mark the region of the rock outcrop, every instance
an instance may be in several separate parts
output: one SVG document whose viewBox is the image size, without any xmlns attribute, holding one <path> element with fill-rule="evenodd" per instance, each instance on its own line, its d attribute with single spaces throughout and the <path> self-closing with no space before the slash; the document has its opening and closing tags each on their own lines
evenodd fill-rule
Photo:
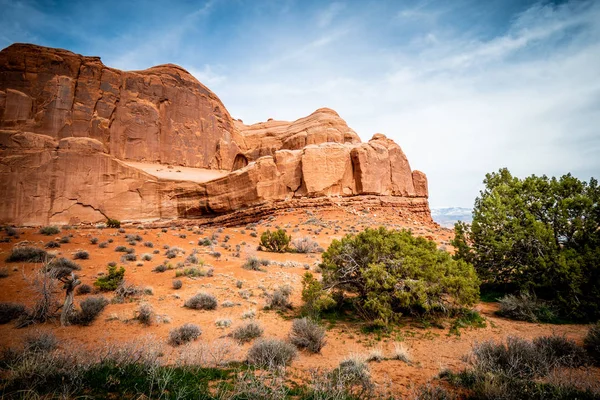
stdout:
<svg viewBox="0 0 600 400">
<path fill-rule="evenodd" d="M 0 191 L 4 196 L 0 206 L 0 223 L 31 225 L 104 221 L 107 217 L 123 220 L 151 220 L 181 218 L 208 218 L 255 209 L 282 208 L 276 204 L 321 204 L 323 198 L 382 198 L 378 202 L 385 206 L 405 208 L 429 218 L 427 179 L 424 173 L 412 170 L 400 146 L 382 134 L 377 134 L 365 144 L 335 111 L 324 108 L 294 122 L 269 121 L 248 126 L 232 118 L 217 96 L 177 65 L 163 65 L 142 71 L 124 72 L 104 66 L 98 57 L 86 57 L 66 51 L 16 43 L 0 52 Z M 160 178 L 128 164 L 133 161 L 232 171 L 208 182 Z"/>
</svg>

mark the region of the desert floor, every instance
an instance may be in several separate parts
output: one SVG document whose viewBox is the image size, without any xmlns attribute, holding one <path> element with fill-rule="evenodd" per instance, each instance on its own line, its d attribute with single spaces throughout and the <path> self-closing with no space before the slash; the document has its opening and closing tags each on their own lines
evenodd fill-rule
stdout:
<svg viewBox="0 0 600 400">
<path fill-rule="evenodd" d="M 264 337 L 287 338 L 293 318 L 301 304 L 301 279 L 307 268 L 313 272 L 320 261 L 320 254 L 281 254 L 257 251 L 260 235 L 266 229 L 284 228 L 295 238 L 310 236 L 326 249 L 332 240 L 368 227 L 408 228 L 416 234 L 435 240 L 442 249 L 448 246 L 453 232 L 402 215 L 391 208 L 354 210 L 290 210 L 251 226 L 228 228 L 187 226 L 178 228 L 175 223 L 164 232 L 159 228 L 148 229 L 141 225 L 122 226 L 126 233 L 121 233 L 116 229 L 88 227 L 70 228 L 50 237 L 39 234 L 36 228 L 19 228 L 19 238 L 9 243 L 0 243 L 0 268 L 7 267 L 10 275 L 0 280 L 0 301 L 22 302 L 28 305 L 32 303 L 32 293 L 28 282 L 40 264 L 4 262 L 13 245 L 25 241 L 41 247 L 50 240 L 72 234 L 70 242 L 57 249 L 57 255 L 71 259 L 76 250 L 88 250 L 90 259 L 75 261 L 83 267 L 79 274 L 83 283 L 92 285 L 99 274 L 105 272 L 108 263 L 113 261 L 126 267 L 125 281 L 133 285 L 152 288 L 153 293 L 122 304 L 109 304 L 97 320 L 89 327 L 76 326 L 62 327 L 56 321 L 19 330 L 12 324 L 0 325 L 0 347 L 17 346 L 25 334 L 33 330 L 52 330 L 65 343 L 79 344 L 91 350 L 107 343 L 121 343 L 144 339 L 148 344 L 164 346 L 164 357 L 172 361 L 195 348 L 202 348 L 216 358 L 243 360 L 250 345 L 238 346 L 227 335 L 237 326 L 245 322 L 240 316 L 247 310 L 256 309 L 256 319 L 265 329 Z M 512 335 L 527 338 L 556 333 L 581 342 L 588 327 L 583 325 L 554 325 L 517 322 L 498 317 L 494 313 L 498 306 L 494 303 L 480 303 L 475 307 L 486 319 L 486 328 L 462 328 L 460 336 L 449 334 L 450 320 L 444 321 L 442 327 L 434 327 L 412 318 L 405 318 L 390 334 L 364 333 L 359 322 L 343 321 L 324 321 L 327 328 L 327 344 L 319 355 L 302 352 L 291 368 L 292 376 L 300 376 L 312 369 L 332 368 L 351 353 L 367 353 L 374 348 L 381 348 L 385 355 L 390 355 L 394 342 L 401 341 L 409 348 L 412 362 L 408 364 L 394 359 L 369 364 L 376 384 L 390 386 L 393 392 L 405 393 L 412 385 L 428 382 L 444 368 L 458 369 L 465 365 L 463 359 L 475 342 L 493 339 L 500 340 Z M 152 270 L 165 261 L 175 267 L 195 250 L 204 264 L 203 269 L 214 268 L 214 277 L 182 278 L 183 287 L 177 291 L 171 286 L 177 269 L 159 273 Z M 263 293 L 284 284 L 293 286 L 292 302 L 294 309 L 286 313 L 264 310 L 265 299 Z M 185 323 L 194 323 L 202 328 L 202 336 L 189 347 L 175 349 L 167 345 L 168 331 Z M 220 300 L 217 309 L 212 311 L 199 311 L 183 308 L 184 301 L 200 291 L 212 293 Z M 121 245 L 129 247 L 125 234 L 139 235 L 144 239 L 135 246 L 138 262 L 121 262 L 123 253 L 116 252 L 115 247 Z M 159 318 L 152 325 L 146 326 L 133 319 L 139 303 L 150 303 Z M 252 255 L 272 261 L 262 272 L 243 269 L 241 264 Z M 182 248 L 185 252 L 172 259 L 165 258 L 165 246 Z M 207 237 L 217 239 L 218 244 L 213 246 L 199 246 L 198 241 Z M 91 238 L 98 238 L 98 242 L 113 240 L 105 249 L 89 243 Z M 215 323 L 219 319 L 230 319 L 233 324 L 228 328 L 218 328 Z M 152 255 L 152 261 L 139 261 L 144 252 Z M 222 307 L 225 300 L 235 303 L 233 307 Z M 143 242 L 152 242 L 153 248 L 145 247 Z M 242 289 L 235 286 L 237 281 L 242 281 Z M 75 302 L 79 302 L 84 296 L 76 295 Z M 110 300 L 113 293 L 103 293 Z"/>
</svg>

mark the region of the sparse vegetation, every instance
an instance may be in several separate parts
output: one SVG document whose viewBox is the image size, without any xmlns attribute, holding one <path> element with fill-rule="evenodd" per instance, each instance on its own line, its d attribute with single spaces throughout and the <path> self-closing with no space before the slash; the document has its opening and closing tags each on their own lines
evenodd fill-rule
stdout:
<svg viewBox="0 0 600 400">
<path fill-rule="evenodd" d="M 303 237 L 292 240 L 291 244 L 295 251 L 299 253 L 319 253 L 325 251 L 317 242 L 313 240 L 309 237 Z"/>
<path fill-rule="evenodd" d="M 189 299 L 185 303 L 185 307 L 198 310 L 213 310 L 217 308 L 217 302 L 216 298 L 211 294 L 202 292 L 195 295 Z"/>
<path fill-rule="evenodd" d="M 57 226 L 44 226 L 46 227 L 42 227 L 39 231 L 39 233 L 47 236 L 54 235 L 60 233 L 60 228 Z"/>
<path fill-rule="evenodd" d="M 202 331 L 197 325 L 188 323 L 178 328 L 171 330 L 169 334 L 169 343 L 173 346 L 178 346 L 192 341 L 197 339 L 201 335 Z"/>
<path fill-rule="evenodd" d="M 326 343 L 325 336 L 325 329 L 307 318 L 303 318 L 301 319 L 295 319 L 292 324 L 292 328 L 289 335 L 291 343 L 301 349 L 305 349 L 313 353 L 319 353 L 325 344 Z"/>
<path fill-rule="evenodd" d="M 0 302 L 0 324 L 5 324 L 17 319 L 22 316 L 26 314 L 26 309 L 24 305 L 19 303 L 5 302 Z"/>
<path fill-rule="evenodd" d="M 181 288 L 183 284 L 181 280 L 177 279 L 176 279 L 172 281 L 172 285 L 173 289 L 177 289 L 175 290 L 181 289 Z"/>
<path fill-rule="evenodd" d="M 106 226 L 109 228 L 120 228 L 121 224 L 122 223 L 118 220 L 109 218 L 108 220 L 107 218 Z"/>
<path fill-rule="evenodd" d="M 83 295 L 88 294 L 92 292 L 92 288 L 90 285 L 86 284 L 81 284 L 83 285 L 78 286 L 76 290 L 76 293 L 79 295 Z"/>
<path fill-rule="evenodd" d="M 287 235 L 286 231 L 282 229 L 278 229 L 277 231 L 273 232 L 266 230 L 261 236 L 260 240 L 260 244 L 265 250 L 273 252 L 284 252 L 288 250 L 291 237 Z"/>
<path fill-rule="evenodd" d="M 76 251 L 73 257 L 76 260 L 82 259 L 80 260 L 85 260 L 89 259 L 89 254 L 88 252 L 83 250 Z"/>
<path fill-rule="evenodd" d="M 138 308 L 135 314 L 135 319 L 141 323 L 145 325 L 151 325 L 154 319 L 155 314 L 150 304 L 146 303 L 142 303 Z"/>
<path fill-rule="evenodd" d="M 38 263 L 46 261 L 49 258 L 51 258 L 45 250 L 36 247 L 28 246 L 19 246 L 13 248 L 9 256 L 6 260 L 6 262 L 25 262 Z"/>
<path fill-rule="evenodd" d="M 232 331 L 232 336 L 238 343 L 243 344 L 251 341 L 263 335 L 264 331 L 262 327 L 258 323 L 251 321 L 239 326 Z"/>
<path fill-rule="evenodd" d="M 274 290 L 273 292 L 267 295 L 267 302 L 265 308 L 279 310 L 283 310 L 291 308 L 291 304 L 289 298 L 292 292 L 291 286 L 287 285 L 283 285 Z"/>
<path fill-rule="evenodd" d="M 507 318 L 530 322 L 550 322 L 555 318 L 554 314 L 546 302 L 538 299 L 534 295 L 524 292 L 517 295 L 509 294 L 499 299 L 500 307 L 498 314 Z"/>
<path fill-rule="evenodd" d="M 52 332 L 35 331 L 24 336 L 24 347 L 26 351 L 35 352 L 49 352 L 57 348 L 58 344 L 58 340 Z"/>
<path fill-rule="evenodd" d="M 248 352 L 247 359 L 248 363 L 257 367 L 267 369 L 271 369 L 289 365 L 293 359 L 297 357 L 297 350 L 293 345 L 278 339 L 262 339 L 253 344 Z"/>
<path fill-rule="evenodd" d="M 116 265 L 109 265 L 107 275 L 102 276 L 97 279 L 94 283 L 94 285 L 103 291 L 112 291 L 116 289 L 123 281 L 125 273 L 125 268 L 121 267 L 117 269 Z"/>
<path fill-rule="evenodd" d="M 108 303 L 108 300 L 101 296 L 93 296 L 85 299 L 80 302 L 80 310 L 75 312 L 73 316 L 70 318 L 70 322 L 74 324 L 86 326 L 91 324 L 98 316 L 104 309 Z"/>
</svg>

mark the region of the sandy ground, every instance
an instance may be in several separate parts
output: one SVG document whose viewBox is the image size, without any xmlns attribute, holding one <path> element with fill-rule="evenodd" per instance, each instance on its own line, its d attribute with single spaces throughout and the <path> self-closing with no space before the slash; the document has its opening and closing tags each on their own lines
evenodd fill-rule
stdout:
<svg viewBox="0 0 600 400">
<path fill-rule="evenodd" d="M 149 174 L 162 179 L 181 181 L 189 181 L 201 183 L 220 178 L 228 174 L 231 171 L 225 170 L 218 170 L 197 168 L 177 166 L 168 166 L 161 164 L 134 162 L 124 161 L 124 163 L 132 167 L 140 169 Z"/>
<path fill-rule="evenodd" d="M 170 228 L 166 231 L 125 226 L 125 234 L 113 229 L 80 228 L 64 230 L 56 236 L 72 235 L 71 241 L 58 249 L 58 255 L 68 258 L 78 249 L 89 250 L 90 259 L 76 261 L 83 267 L 79 275 L 84 283 L 92 285 L 99 273 L 106 271 L 107 263 L 114 261 L 126 267 L 125 281 L 143 287 L 151 287 L 154 294 L 121 304 L 109 304 L 97 320 L 89 327 L 72 326 L 64 328 L 53 322 L 26 329 L 16 329 L 12 324 L 0 325 L 0 347 L 17 345 L 25 334 L 33 329 L 51 330 L 62 339 L 77 342 L 91 349 L 109 342 L 128 342 L 135 339 L 146 338 L 165 347 L 165 357 L 175 357 L 166 342 L 170 330 L 185 323 L 194 323 L 202 328 L 203 334 L 186 352 L 206 346 L 213 349 L 227 347 L 235 359 L 243 360 L 249 345 L 237 346 L 226 336 L 237 326 L 245 322 L 240 316 L 247 310 L 256 309 L 256 319 L 265 329 L 265 337 L 287 338 L 294 310 L 287 314 L 263 310 L 265 299 L 262 294 L 286 283 L 293 286 L 292 302 L 296 309 L 301 305 L 301 278 L 307 268 L 313 269 L 320 260 L 320 254 L 279 254 L 256 251 L 260 235 L 265 229 L 286 228 L 293 238 L 309 236 L 325 248 L 334 239 L 369 226 L 385 225 L 395 228 L 411 228 L 414 233 L 434 239 L 444 249 L 453 233 L 433 225 L 423 225 L 399 216 L 392 208 L 351 214 L 341 211 L 328 211 L 326 215 L 318 211 L 291 210 L 253 227 L 223 228 Z M 327 323 L 327 344 L 319 355 L 302 352 L 293 364 L 292 373 L 300 376 L 314 368 L 332 368 L 351 353 L 365 353 L 374 348 L 381 348 L 388 357 L 395 341 L 401 341 L 409 348 L 413 363 L 389 360 L 370 364 L 375 383 L 389 385 L 394 392 L 405 393 L 411 385 L 427 382 L 445 368 L 457 369 L 463 366 L 462 356 L 468 353 L 473 343 L 491 339 L 501 340 L 511 335 L 530 338 L 555 332 L 580 342 L 589 327 L 581 325 L 546 325 L 512 321 L 494 316 L 495 304 L 483 303 L 476 306 L 487 320 L 487 328 L 463 330 L 460 337 L 449 334 L 449 322 L 442 328 L 424 327 L 417 321 L 407 319 L 386 336 L 362 333 L 358 323 L 337 322 L 333 324 Z M 0 280 L 0 301 L 33 302 L 27 280 L 40 265 L 0 262 L 9 269 L 9 276 Z M 175 270 L 158 273 L 151 271 L 165 260 L 174 266 L 185 259 L 195 248 L 207 267 L 214 268 L 214 277 L 182 278 L 183 286 L 179 291 L 172 288 Z M 212 293 L 219 299 L 219 307 L 212 311 L 199 311 L 183 308 L 184 301 L 200 291 Z M 117 245 L 130 247 L 125 238 L 126 234 L 141 235 L 144 239 L 135 246 L 138 261 L 145 252 L 153 255 L 152 261 L 119 262 L 123 253 L 114 252 Z M 32 229 L 19 229 L 20 238 L 9 243 L 0 243 L 0 260 L 4 260 L 16 242 L 27 240 L 39 246 L 55 238 L 44 236 Z M 149 303 L 157 314 L 167 321 L 145 326 L 132 319 L 141 302 Z M 262 272 L 242 269 L 242 265 L 249 254 L 281 263 L 292 262 L 285 266 L 270 265 Z M 163 248 L 167 245 L 183 248 L 186 253 L 168 261 Z M 212 248 L 198 245 L 199 238 L 217 236 L 218 244 Z M 216 328 L 215 321 L 222 318 L 231 319 L 232 327 L 224 329 Z M 113 240 L 106 249 L 90 244 L 90 238 L 98 238 L 100 242 Z M 235 284 L 242 280 L 242 289 L 250 292 L 251 296 L 244 300 Z M 227 299 L 236 305 L 226 308 L 221 305 Z M 219 259 L 211 255 L 211 250 L 221 252 Z M 153 248 L 143 247 L 146 241 L 153 242 Z M 76 295 L 76 304 L 84 297 Z M 106 298 L 112 298 L 112 293 L 105 293 Z"/>
</svg>

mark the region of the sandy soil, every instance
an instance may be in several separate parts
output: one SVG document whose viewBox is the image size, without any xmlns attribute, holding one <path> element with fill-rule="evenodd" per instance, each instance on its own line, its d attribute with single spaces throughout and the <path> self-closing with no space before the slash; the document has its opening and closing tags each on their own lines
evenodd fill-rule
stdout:
<svg viewBox="0 0 600 400">
<path fill-rule="evenodd" d="M 201 183 L 210 181 L 227 175 L 230 171 L 226 170 L 218 170 L 197 168 L 177 166 L 168 166 L 161 164 L 134 162 L 124 161 L 124 163 L 132 167 L 140 169 L 149 174 L 162 179 L 181 181 L 189 181 Z"/>
<path fill-rule="evenodd" d="M 12 324 L 0 325 L 0 347 L 17 345 L 25 334 L 33 329 L 53 330 L 59 338 L 77 342 L 92 349 L 108 342 L 126 342 L 150 336 L 152 342 L 165 345 L 166 357 L 175 357 L 166 342 L 170 330 L 185 323 L 194 323 L 202 327 L 202 336 L 191 348 L 209 345 L 213 349 L 218 348 L 217 343 L 228 343 L 228 348 L 233 349 L 232 357 L 242 360 L 250 345 L 236 346 L 226 335 L 243 322 L 241 314 L 250 309 L 256 310 L 256 319 L 265 329 L 265 337 L 285 338 L 289 332 L 293 311 L 286 315 L 262 309 L 265 303 L 263 293 L 283 284 L 290 284 L 294 289 L 292 300 L 294 306 L 300 306 L 301 278 L 307 268 L 313 269 L 320 259 L 320 254 L 278 254 L 256 251 L 260 235 L 265 229 L 286 228 L 293 237 L 309 236 L 326 248 L 332 240 L 368 226 L 386 225 L 395 228 L 411 228 L 414 233 L 434 239 L 445 248 L 453 232 L 433 225 L 423 225 L 400 216 L 392 208 L 354 213 L 328 211 L 326 215 L 318 211 L 290 210 L 253 227 L 223 228 L 170 228 L 166 231 L 128 226 L 123 234 L 114 229 L 85 228 L 64 230 L 57 237 L 72 235 L 71 242 L 61 246 L 57 255 L 70 258 L 77 249 L 89 250 L 90 259 L 76 261 L 83 267 L 80 274 L 82 282 L 92 285 L 99 273 L 106 271 L 107 262 L 115 261 L 126 267 L 125 281 L 143 287 L 151 287 L 154 294 L 121 304 L 109 304 L 98 319 L 89 327 L 60 327 L 56 322 L 25 329 L 16 329 Z M 442 328 L 425 328 L 417 321 L 407 319 L 388 336 L 362 333 L 358 323 L 339 322 L 328 325 L 327 344 L 319 355 L 302 352 L 291 369 L 298 376 L 314 368 L 332 368 L 351 353 L 365 353 L 374 347 L 380 347 L 389 357 L 395 341 L 403 341 L 410 351 L 413 361 L 410 365 L 399 361 L 385 361 L 370 364 L 375 382 L 381 385 L 390 385 L 394 392 L 405 393 L 411 385 L 428 382 L 444 368 L 458 369 L 463 365 L 462 356 L 468 353 L 473 343 L 491 339 L 500 340 L 512 335 L 529 338 L 556 332 L 580 342 L 588 329 L 582 325 L 545 325 L 512 321 L 494 316 L 495 304 L 483 303 L 476 306 L 487 320 L 487 328 L 463 330 L 460 337 L 449 334 L 449 322 Z M 0 280 L 0 301 L 15 301 L 29 304 L 33 301 L 27 280 L 40 265 L 2 262 L 10 271 L 9 276 Z M 183 286 L 179 291 L 172 288 L 175 270 L 160 273 L 152 272 L 154 267 L 166 261 L 174 265 L 184 260 L 195 248 L 206 267 L 214 267 L 214 277 L 182 278 Z M 114 252 L 117 245 L 129 246 L 124 234 L 142 235 L 143 239 L 135 248 L 139 259 L 143 253 L 152 253 L 153 261 L 120 263 L 122 253 Z M 197 311 L 183 308 L 184 301 L 201 290 L 214 294 L 219 299 L 219 307 L 212 311 Z M 19 229 L 20 238 L 10 243 L 0 243 L 0 260 L 4 260 L 17 242 L 26 240 L 40 246 L 54 238 L 41 235 L 32 229 Z M 168 321 L 145 326 L 132 319 L 140 302 L 148 302 L 157 314 Z M 270 265 L 262 272 L 242 269 L 242 265 L 249 254 L 281 263 L 290 262 L 287 266 Z M 186 253 L 168 261 L 163 247 L 168 245 L 183 248 Z M 214 249 L 198 245 L 198 240 L 215 235 L 219 240 Z M 226 329 L 216 328 L 215 321 L 222 318 L 232 319 L 232 326 Z M 113 240 L 106 249 L 90 244 L 90 238 L 98 238 L 100 242 Z M 236 281 L 243 281 L 242 289 L 252 293 L 248 299 L 241 298 Z M 227 308 L 220 305 L 228 299 L 236 305 Z M 219 259 L 211 255 L 211 250 L 221 252 Z M 153 242 L 154 248 L 143 247 L 146 241 Z M 85 296 L 76 296 L 77 303 Z"/>
</svg>

